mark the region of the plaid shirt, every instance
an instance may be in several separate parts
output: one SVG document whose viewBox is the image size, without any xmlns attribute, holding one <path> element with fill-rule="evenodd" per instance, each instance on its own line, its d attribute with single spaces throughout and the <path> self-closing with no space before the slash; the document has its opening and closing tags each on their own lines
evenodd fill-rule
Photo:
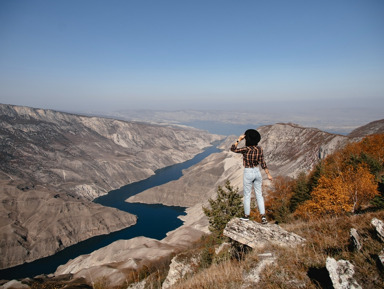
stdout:
<svg viewBox="0 0 384 289">
<path fill-rule="evenodd" d="M 240 148 L 237 148 L 237 145 L 233 144 L 231 147 L 231 151 L 235 152 L 236 153 L 241 153 L 243 156 L 243 163 L 244 167 L 248 168 L 252 168 L 255 167 L 260 164 L 262 168 L 262 169 L 266 169 L 267 167 L 263 154 L 263 149 L 259 146 L 248 146 Z"/>
</svg>

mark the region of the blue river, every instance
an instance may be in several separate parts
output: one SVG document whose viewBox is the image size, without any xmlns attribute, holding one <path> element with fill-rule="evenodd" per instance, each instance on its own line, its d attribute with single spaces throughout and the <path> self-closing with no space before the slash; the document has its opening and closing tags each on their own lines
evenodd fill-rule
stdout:
<svg viewBox="0 0 384 289">
<path fill-rule="evenodd" d="M 42 274 L 47 274 L 55 272 L 57 267 L 81 255 L 90 253 L 108 245 L 115 241 L 122 239 L 130 239 L 139 236 L 143 236 L 160 240 L 164 238 L 168 232 L 173 230 L 182 225 L 182 221 L 177 217 L 185 214 L 185 208 L 171 206 L 130 203 L 124 202 L 127 198 L 150 188 L 164 184 L 171 181 L 179 179 L 182 175 L 182 170 L 198 163 L 211 154 L 220 151 L 216 146 L 212 146 L 188 161 L 158 170 L 154 175 L 147 179 L 127 185 L 119 189 L 110 192 L 106 195 L 95 199 L 94 202 L 134 214 L 138 217 L 137 224 L 123 230 L 104 235 L 94 237 L 67 248 L 59 252 L 54 255 L 7 269 L 0 270 L 0 279 L 10 280 L 36 276 Z"/>
</svg>

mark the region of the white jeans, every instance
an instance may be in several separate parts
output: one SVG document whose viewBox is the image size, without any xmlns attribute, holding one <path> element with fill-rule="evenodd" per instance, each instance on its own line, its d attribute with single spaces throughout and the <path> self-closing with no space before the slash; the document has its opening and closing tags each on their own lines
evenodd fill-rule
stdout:
<svg viewBox="0 0 384 289">
<path fill-rule="evenodd" d="M 243 201 L 244 205 L 244 211 L 245 215 L 250 215 L 250 202 L 251 198 L 252 186 L 254 187 L 259 213 L 263 215 L 265 214 L 265 210 L 264 199 L 262 193 L 262 178 L 259 167 L 252 168 L 244 168 L 243 183 L 244 197 Z"/>
</svg>

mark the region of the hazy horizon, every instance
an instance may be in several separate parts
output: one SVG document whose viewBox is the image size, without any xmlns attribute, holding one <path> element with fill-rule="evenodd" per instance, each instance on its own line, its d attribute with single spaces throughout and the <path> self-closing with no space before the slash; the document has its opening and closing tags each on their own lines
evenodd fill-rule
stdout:
<svg viewBox="0 0 384 289">
<path fill-rule="evenodd" d="M 328 132 L 342 134 L 346 135 L 356 128 L 384 118 L 381 105 L 370 107 L 363 102 L 357 103 L 353 103 L 349 102 L 344 104 L 329 106 L 325 103 L 307 103 L 298 108 L 293 102 L 277 109 L 273 103 L 268 104 L 264 104 L 263 109 L 242 109 L 238 110 L 234 108 L 230 109 L 182 109 L 178 110 L 166 109 L 126 109 L 122 108 L 114 111 L 102 110 L 98 111 L 73 109 L 69 110 L 61 109 L 52 109 L 54 110 L 73 114 L 95 116 L 112 118 L 130 121 L 136 121 L 163 124 L 183 124 L 210 131 L 212 133 L 228 135 L 237 133 L 249 125 L 255 128 L 260 125 L 266 125 L 278 123 L 293 123 L 305 127 L 314 127 Z M 41 107 L 29 106 L 38 109 L 46 109 Z"/>
</svg>

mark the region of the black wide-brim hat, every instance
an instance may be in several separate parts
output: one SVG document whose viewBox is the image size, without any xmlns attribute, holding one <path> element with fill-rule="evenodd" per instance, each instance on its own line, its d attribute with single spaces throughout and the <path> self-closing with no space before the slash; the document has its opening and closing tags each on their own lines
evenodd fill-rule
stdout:
<svg viewBox="0 0 384 289">
<path fill-rule="evenodd" d="M 261 138 L 261 136 L 259 132 L 257 130 L 253 129 L 248 129 L 245 133 L 246 145 L 256 145 L 260 142 Z"/>
</svg>

